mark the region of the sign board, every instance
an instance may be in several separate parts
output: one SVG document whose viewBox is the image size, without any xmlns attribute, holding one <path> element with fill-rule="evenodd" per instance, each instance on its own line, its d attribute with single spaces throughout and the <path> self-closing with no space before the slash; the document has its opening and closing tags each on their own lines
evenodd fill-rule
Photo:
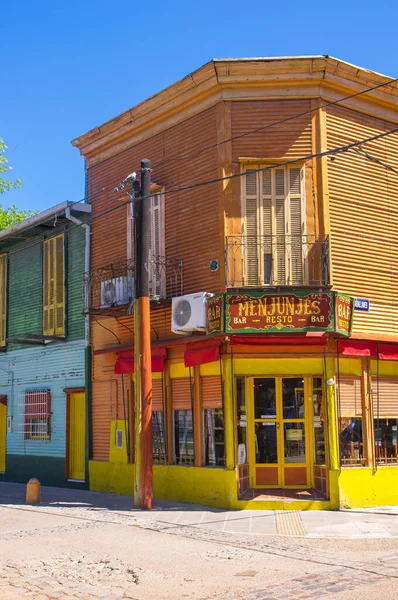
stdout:
<svg viewBox="0 0 398 600">
<path fill-rule="evenodd" d="M 208 335 L 214 335 L 219 334 L 224 332 L 224 297 L 223 293 L 218 295 L 215 295 L 207 299 L 206 306 L 206 310 L 207 332 Z"/>
<path fill-rule="evenodd" d="M 250 292 L 238 294 L 231 293 L 226 294 L 225 309 L 225 332 L 230 333 L 237 333 L 241 332 L 250 333 L 268 332 L 270 333 L 287 332 L 334 331 L 333 293 L 320 293 L 304 291 L 298 291 L 294 293 L 277 294 L 266 292 Z"/>
<path fill-rule="evenodd" d="M 365 298 L 356 298 L 354 304 L 354 310 L 359 311 L 365 312 L 369 312 L 370 310 L 370 300 Z"/>
<path fill-rule="evenodd" d="M 348 336 L 351 334 L 353 317 L 354 300 L 353 298 L 340 293 L 335 293 L 335 329 L 337 333 Z"/>
</svg>

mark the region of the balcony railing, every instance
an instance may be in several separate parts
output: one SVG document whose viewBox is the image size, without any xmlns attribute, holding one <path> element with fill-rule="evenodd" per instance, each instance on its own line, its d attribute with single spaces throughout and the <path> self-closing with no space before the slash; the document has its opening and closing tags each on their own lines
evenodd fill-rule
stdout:
<svg viewBox="0 0 398 600">
<path fill-rule="evenodd" d="M 302 235 L 298 236 L 280 235 L 273 236 L 227 236 L 226 241 L 226 286 L 232 288 L 240 287 L 313 286 L 328 286 L 330 282 L 329 267 L 329 239 L 327 235 Z"/>
<path fill-rule="evenodd" d="M 126 312 L 127 308 L 132 305 L 135 295 L 135 274 L 134 263 L 131 259 L 102 267 L 84 274 L 84 313 L 96 312 L 103 313 L 107 311 L 116 312 Z M 149 279 L 149 294 L 152 299 L 167 299 L 183 294 L 183 269 L 182 260 L 170 259 L 166 257 L 151 255 L 146 265 Z"/>
</svg>

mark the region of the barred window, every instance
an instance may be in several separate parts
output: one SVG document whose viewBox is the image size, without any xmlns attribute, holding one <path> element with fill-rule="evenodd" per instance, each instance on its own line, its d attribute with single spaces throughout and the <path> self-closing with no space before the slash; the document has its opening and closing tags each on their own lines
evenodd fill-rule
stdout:
<svg viewBox="0 0 398 600">
<path fill-rule="evenodd" d="M 24 439 L 41 440 L 46 440 L 50 439 L 51 411 L 51 392 L 48 390 L 31 390 L 25 392 L 24 417 Z"/>
</svg>

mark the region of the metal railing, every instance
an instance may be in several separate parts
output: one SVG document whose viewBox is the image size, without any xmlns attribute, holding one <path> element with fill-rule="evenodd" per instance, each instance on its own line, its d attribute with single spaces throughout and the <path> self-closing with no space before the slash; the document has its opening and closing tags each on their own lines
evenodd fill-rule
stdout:
<svg viewBox="0 0 398 600">
<path fill-rule="evenodd" d="M 84 273 L 83 279 L 84 291 L 84 312 L 104 312 L 118 308 L 123 312 L 133 302 L 135 295 L 135 269 L 133 260 L 127 260 L 122 262 L 115 263 Z M 154 299 L 167 299 L 183 294 L 183 265 L 181 259 L 169 259 L 163 256 L 157 256 L 151 255 L 146 264 L 148 272 L 150 297 Z"/>
<path fill-rule="evenodd" d="M 232 288 L 240 287 L 289 286 L 328 286 L 330 282 L 329 236 L 325 235 L 302 235 L 298 236 L 282 235 L 272 236 L 226 236 L 226 286 Z"/>
</svg>

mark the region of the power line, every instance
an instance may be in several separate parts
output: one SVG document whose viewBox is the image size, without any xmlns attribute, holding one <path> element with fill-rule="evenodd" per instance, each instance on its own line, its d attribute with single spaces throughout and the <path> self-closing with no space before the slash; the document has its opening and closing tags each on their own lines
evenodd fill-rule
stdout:
<svg viewBox="0 0 398 600">
<path fill-rule="evenodd" d="M 189 190 L 245 176 L 250 173 L 263 172 L 277 168 L 305 162 L 309 160 L 342 153 L 347 152 L 362 145 L 388 136 L 398 132 L 398 126 L 394 129 L 338 147 L 320 152 L 285 161 L 256 169 L 252 169 L 239 173 L 200 182 L 147 195 L 145 198 L 151 198 L 158 197 Z M 90 225 L 96 219 L 101 218 L 134 202 L 134 199 L 130 199 L 123 202 L 118 205 L 108 209 L 86 221 Z M 8 256 L 30 248 L 42 243 L 41 240 L 30 245 L 8 252 Z M 81 226 L 74 223 L 74 225 L 69 225 L 59 231 L 59 233 L 66 231 L 70 231 Z"/>
<path fill-rule="evenodd" d="M 398 82 L 398 77 L 391 80 L 349 95 L 333 101 L 327 101 L 322 105 L 277 121 L 229 138 L 220 142 L 214 143 L 202 148 L 197 152 L 193 154 L 181 157 L 171 157 L 163 160 L 155 164 L 152 168 L 152 170 L 166 163 L 170 162 L 183 161 L 196 158 L 204 152 L 233 141 L 264 130 L 290 121 L 300 117 L 305 116 L 327 106 L 335 105 L 363 94 L 392 84 Z"/>
</svg>

